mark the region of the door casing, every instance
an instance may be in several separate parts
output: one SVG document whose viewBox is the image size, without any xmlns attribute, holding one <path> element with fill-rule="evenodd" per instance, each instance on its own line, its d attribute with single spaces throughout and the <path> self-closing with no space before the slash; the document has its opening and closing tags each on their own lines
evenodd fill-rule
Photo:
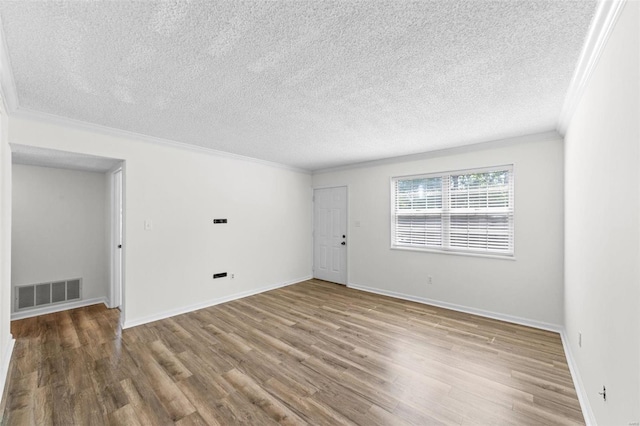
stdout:
<svg viewBox="0 0 640 426">
<path fill-rule="evenodd" d="M 124 198 L 124 169 L 123 164 L 110 171 L 111 185 L 111 236 L 110 240 L 111 262 L 111 274 L 110 308 L 120 308 L 121 312 L 121 322 L 123 322 L 124 311 L 123 307 L 124 291 L 124 221 L 125 217 Z"/>
</svg>

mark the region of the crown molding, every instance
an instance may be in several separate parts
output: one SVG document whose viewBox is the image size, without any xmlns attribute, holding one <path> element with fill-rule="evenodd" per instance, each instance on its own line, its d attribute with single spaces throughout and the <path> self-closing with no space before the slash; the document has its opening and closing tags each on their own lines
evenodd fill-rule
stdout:
<svg viewBox="0 0 640 426">
<path fill-rule="evenodd" d="M 564 103 L 558 120 L 557 129 L 560 134 L 564 136 L 569 126 L 570 121 L 584 92 L 585 88 L 605 46 L 608 39 L 627 0 L 599 0 L 596 11 L 580 55 L 579 59 L 566 95 Z"/>
<path fill-rule="evenodd" d="M 193 152 L 258 164 L 305 174 L 312 174 L 309 170 L 299 168 L 283 164 L 204 147 L 162 138 L 101 125 L 48 113 L 32 110 L 18 106 L 18 108 L 10 115 L 12 118 L 32 120 L 89 132 L 115 137 L 129 139 L 186 150 Z M 19 143 L 19 141 L 13 141 Z"/>
<path fill-rule="evenodd" d="M 495 142 L 483 142 L 465 146 L 449 148 L 422 153 L 346 165 L 312 171 L 283 164 L 190 144 L 101 125 L 20 107 L 1 17 L 0 18 L 0 95 L 6 113 L 12 117 L 30 119 L 111 136 L 126 138 L 189 150 L 194 152 L 260 164 L 305 174 L 317 174 L 398 162 L 416 160 L 472 150 Z M 571 118 L 583 93 L 590 76 L 601 54 L 626 0 L 599 0 L 598 5 L 564 101 L 556 128 L 557 132 L 564 137 Z"/>
<path fill-rule="evenodd" d="M 13 74 L 1 17 L 0 18 L 0 97 L 6 113 L 9 117 L 28 119 L 73 128 L 78 130 L 87 131 L 114 137 L 125 138 L 187 150 L 194 152 L 242 161 L 249 162 L 305 174 L 312 174 L 309 170 L 269 161 L 218 150 L 134 132 L 96 124 L 48 113 L 32 110 L 19 106 L 17 91 Z"/>
<path fill-rule="evenodd" d="M 417 161 L 439 157 L 497 148 L 519 144 L 555 140 L 562 140 L 562 136 L 555 130 L 549 130 L 542 132 L 494 140 L 480 142 L 440 149 L 419 153 L 381 159 L 345 165 L 317 170 L 313 171 L 313 175 L 350 170 L 369 167 L 413 161 Z"/>
</svg>

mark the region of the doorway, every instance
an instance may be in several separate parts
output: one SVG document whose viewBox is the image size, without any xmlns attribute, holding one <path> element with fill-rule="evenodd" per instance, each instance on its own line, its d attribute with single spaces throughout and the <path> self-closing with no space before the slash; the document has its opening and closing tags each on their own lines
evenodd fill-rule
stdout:
<svg viewBox="0 0 640 426">
<path fill-rule="evenodd" d="M 321 188 L 314 189 L 313 267 L 313 277 L 320 279 L 344 285 L 347 284 L 347 201 L 347 187 Z"/>
<path fill-rule="evenodd" d="M 11 316 L 14 320 L 99 303 L 124 309 L 124 244 L 125 208 L 124 204 L 125 164 L 123 160 L 11 143 L 13 169 L 12 192 L 14 201 L 12 205 L 12 230 L 14 237 L 12 243 L 12 294 L 15 304 Z M 26 289 L 23 303 L 15 303 L 18 287 Z M 45 211 L 45 215 L 35 215 L 30 213 Z M 34 298 L 28 290 L 33 287 Z"/>
</svg>

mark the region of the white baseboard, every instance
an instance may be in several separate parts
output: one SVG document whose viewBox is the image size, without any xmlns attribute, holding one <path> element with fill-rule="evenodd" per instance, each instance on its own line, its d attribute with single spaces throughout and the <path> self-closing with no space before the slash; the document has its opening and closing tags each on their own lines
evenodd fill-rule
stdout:
<svg viewBox="0 0 640 426">
<path fill-rule="evenodd" d="M 0 367 L 0 401 L 5 397 L 4 393 L 5 387 L 7 383 L 10 363 L 15 343 L 15 339 L 9 337 Z M 0 413 L 0 417 L 3 415 Z"/>
<path fill-rule="evenodd" d="M 570 347 L 568 336 L 564 327 L 560 334 L 566 358 L 576 391 L 586 425 L 589 426 L 596 426 L 597 423 L 589 402 L 587 394 L 576 363 L 571 350 Z"/>
<path fill-rule="evenodd" d="M 289 281 L 234 294 L 218 298 L 179 308 L 169 310 L 152 315 L 132 320 L 127 320 L 124 322 L 123 329 L 129 328 L 160 320 L 220 304 L 250 296 L 294 284 L 311 279 L 311 275 Z"/>
<path fill-rule="evenodd" d="M 106 297 L 95 298 L 82 300 L 66 303 L 57 304 L 39 308 L 11 313 L 11 321 L 16 320 L 63 311 L 83 307 L 101 303 L 108 307 L 109 307 L 108 301 Z"/>
<path fill-rule="evenodd" d="M 415 302 L 457 311 L 476 315 L 540 329 L 559 333 L 563 330 L 562 326 L 554 324 L 498 313 L 450 303 L 422 297 L 364 286 L 352 283 L 349 283 L 347 287 L 359 290 L 391 297 Z"/>
</svg>

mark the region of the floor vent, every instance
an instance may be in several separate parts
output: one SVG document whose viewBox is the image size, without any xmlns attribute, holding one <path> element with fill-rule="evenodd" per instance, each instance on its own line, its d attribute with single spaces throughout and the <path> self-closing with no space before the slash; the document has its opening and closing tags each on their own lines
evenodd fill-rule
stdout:
<svg viewBox="0 0 640 426">
<path fill-rule="evenodd" d="M 15 288 L 15 311 L 37 308 L 43 306 L 81 299 L 82 280 L 81 277 L 64 281 L 58 281 L 46 283 L 17 286 Z"/>
</svg>

